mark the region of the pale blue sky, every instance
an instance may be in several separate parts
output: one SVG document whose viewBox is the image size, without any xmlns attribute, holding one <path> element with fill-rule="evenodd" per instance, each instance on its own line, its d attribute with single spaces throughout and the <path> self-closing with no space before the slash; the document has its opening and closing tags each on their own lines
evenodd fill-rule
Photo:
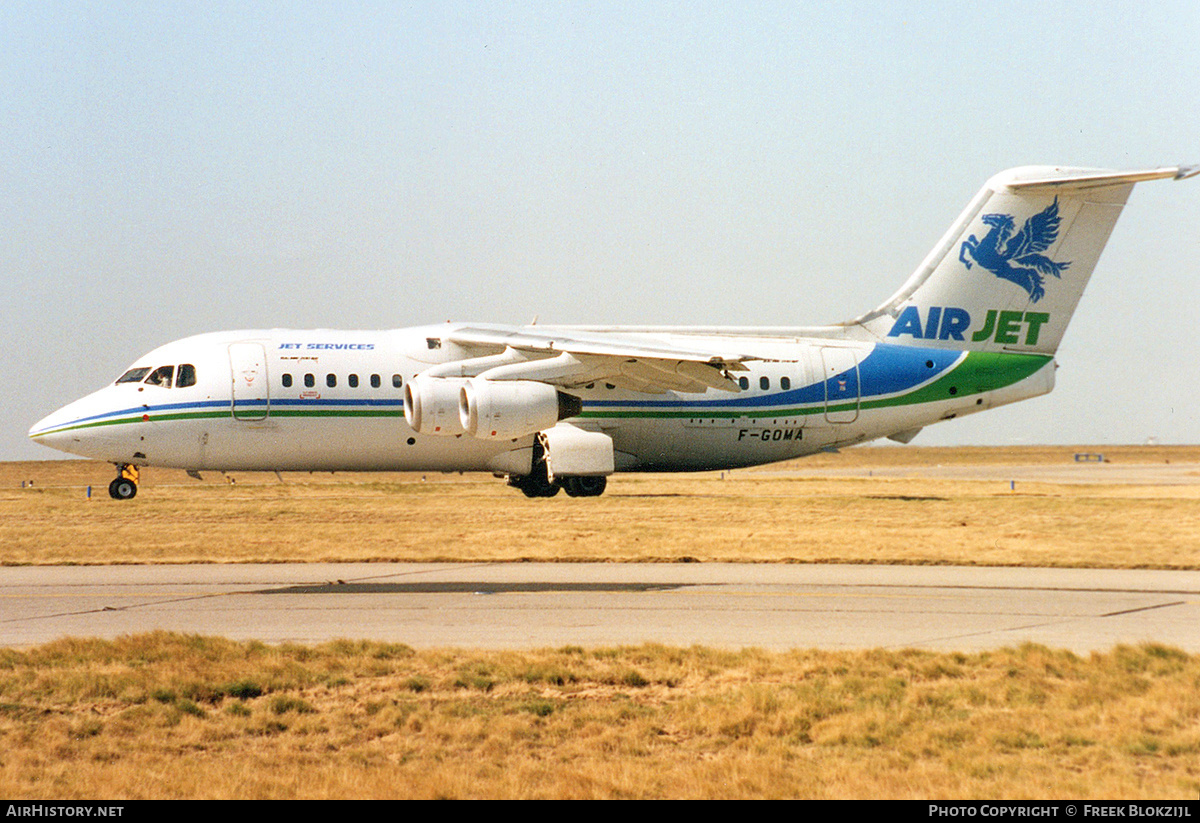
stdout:
<svg viewBox="0 0 1200 823">
<path fill-rule="evenodd" d="M 24 436 L 35 419 L 113 379 L 145 350 L 191 333 L 230 328 L 275 327 L 382 328 L 441 321 L 770 325 L 832 323 L 871 309 L 895 291 L 987 177 L 1007 167 L 1037 163 L 1123 167 L 1200 162 L 1200 4 L 1194 3 L 638 3 L 10 3 L 0 5 L 5 48 L 0 56 L 0 186 L 4 413 L 0 421 L 0 460 L 54 457 Z M 1059 388 L 1048 397 L 929 429 L 917 444 L 1199 442 L 1200 390 L 1192 377 L 1200 352 L 1192 327 L 1200 311 L 1200 180 L 1138 186 L 1059 352 Z"/>
</svg>

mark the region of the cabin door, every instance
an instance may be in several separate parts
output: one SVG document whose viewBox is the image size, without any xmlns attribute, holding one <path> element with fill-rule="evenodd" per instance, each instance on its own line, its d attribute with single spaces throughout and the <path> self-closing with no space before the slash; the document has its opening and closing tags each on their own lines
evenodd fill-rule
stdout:
<svg viewBox="0 0 1200 823">
<path fill-rule="evenodd" d="M 264 346 L 258 343 L 234 343 L 229 345 L 229 356 L 231 368 L 231 411 L 234 419 L 252 421 L 265 419 L 269 413 L 268 378 Z"/>
<path fill-rule="evenodd" d="M 821 349 L 826 404 L 825 417 L 830 423 L 851 423 L 857 419 L 859 411 L 859 378 L 858 365 L 854 350 L 841 348 L 828 347 Z"/>
</svg>

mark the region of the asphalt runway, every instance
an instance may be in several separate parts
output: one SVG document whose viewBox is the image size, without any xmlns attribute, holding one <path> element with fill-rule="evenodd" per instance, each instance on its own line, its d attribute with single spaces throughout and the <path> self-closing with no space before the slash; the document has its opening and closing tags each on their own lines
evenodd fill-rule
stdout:
<svg viewBox="0 0 1200 823">
<path fill-rule="evenodd" d="M 159 629 L 271 642 L 314 643 L 339 638 L 375 639 L 425 647 L 504 649 L 658 643 L 680 646 L 855 649 L 880 647 L 975 651 L 1032 642 L 1082 653 L 1150 641 L 1200 653 L 1200 571 L 741 564 L 509 564 L 297 564 L 0 568 L 0 646 L 27 646 L 66 636 L 113 637 Z"/>
</svg>

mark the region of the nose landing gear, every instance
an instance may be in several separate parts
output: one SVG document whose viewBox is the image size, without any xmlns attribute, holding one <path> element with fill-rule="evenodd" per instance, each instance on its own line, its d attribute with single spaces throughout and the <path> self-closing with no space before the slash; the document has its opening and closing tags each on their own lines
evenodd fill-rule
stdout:
<svg viewBox="0 0 1200 823">
<path fill-rule="evenodd" d="M 109 485 L 109 493 L 112 498 L 118 500 L 128 500 L 134 498 L 137 494 L 139 471 L 136 465 L 129 464 L 117 464 L 118 475 Z"/>
</svg>

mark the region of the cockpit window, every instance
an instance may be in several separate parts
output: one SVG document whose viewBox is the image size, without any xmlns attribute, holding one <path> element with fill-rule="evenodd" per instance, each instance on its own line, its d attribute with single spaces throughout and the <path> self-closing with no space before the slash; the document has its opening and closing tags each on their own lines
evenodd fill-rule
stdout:
<svg viewBox="0 0 1200 823">
<path fill-rule="evenodd" d="M 144 382 L 148 385 L 154 385 L 166 388 L 171 388 L 174 374 L 174 366 L 162 366 L 155 369 Z"/>
<path fill-rule="evenodd" d="M 116 380 L 116 384 L 143 382 L 147 385 L 153 385 L 165 388 L 178 387 L 188 387 L 196 384 L 196 373 L 194 364 L 180 364 L 176 375 L 176 366 L 161 366 L 156 368 L 146 367 L 137 367 L 129 370 Z"/>
<path fill-rule="evenodd" d="M 137 367 L 129 370 L 116 380 L 116 384 L 140 382 L 150 371 L 150 367 Z"/>
</svg>

